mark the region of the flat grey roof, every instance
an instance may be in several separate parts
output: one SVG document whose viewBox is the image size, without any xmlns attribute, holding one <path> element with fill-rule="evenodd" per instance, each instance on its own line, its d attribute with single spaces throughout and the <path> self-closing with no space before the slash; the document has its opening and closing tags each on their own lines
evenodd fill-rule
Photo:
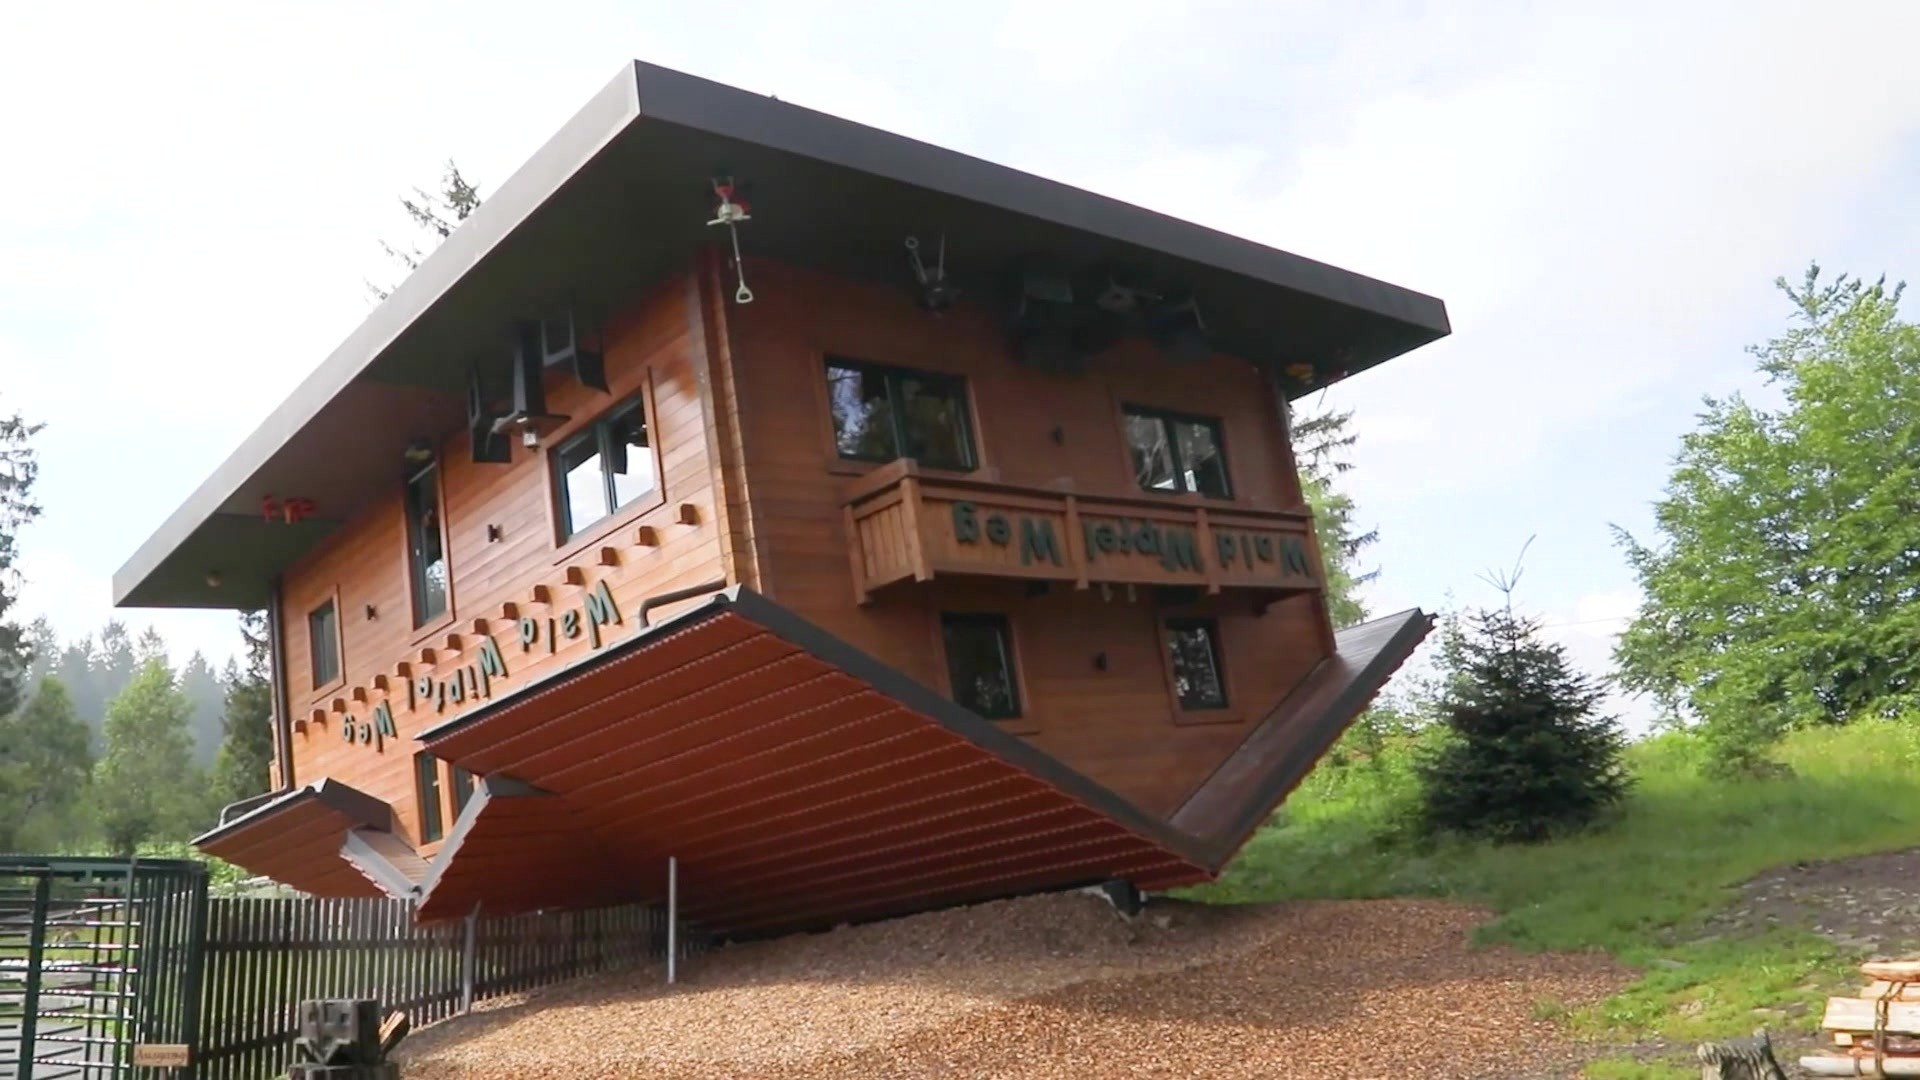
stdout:
<svg viewBox="0 0 1920 1080">
<path fill-rule="evenodd" d="M 697 251 L 722 239 L 709 227 L 713 175 L 734 175 L 750 188 L 754 218 L 740 229 L 747 252 L 870 279 L 908 282 L 902 238 L 947 235 L 947 270 L 970 296 L 991 294 L 1006 267 L 1036 252 L 1070 266 L 1117 264 L 1194 289 L 1215 347 L 1263 365 L 1313 364 L 1318 372 L 1298 393 L 1389 359 L 1451 332 L 1444 304 L 1436 298 L 982 160 L 669 69 L 634 61 L 622 70 L 440 245 L 137 550 L 113 577 L 116 606 L 262 608 L 277 574 L 376 498 L 396 491 L 405 444 L 464 427 L 465 374 L 475 357 L 506 357 L 513 322 L 566 304 L 606 311 L 689 265 Z M 265 523 L 259 505 L 267 494 L 312 497 L 320 515 L 296 525 Z"/>
</svg>

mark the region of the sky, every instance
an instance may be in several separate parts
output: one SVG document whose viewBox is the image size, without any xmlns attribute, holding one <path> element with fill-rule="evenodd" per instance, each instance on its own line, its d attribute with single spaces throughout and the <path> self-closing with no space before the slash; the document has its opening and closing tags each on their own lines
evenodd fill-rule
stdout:
<svg viewBox="0 0 1920 1080">
<path fill-rule="evenodd" d="M 1353 410 L 1359 440 L 1346 486 L 1380 537 L 1366 561 L 1382 571 L 1365 598 L 1376 612 L 1497 602 L 1479 576 L 1527 551 L 1517 599 L 1596 676 L 1639 596 L 1610 529 L 1650 537 L 1650 508 L 1704 395 L 1762 391 L 1745 350 L 1784 329 L 1787 309 L 1773 282 L 1810 264 L 1866 277 L 1920 274 L 1920 81 L 1910 71 L 1920 3 L 1880 0 L 1532 4 L 1381 0 L 1149 3 L 790 4 L 503 3 L 245 3 L 10 5 L 0 103 L 0 408 L 40 421 L 42 519 L 23 535 L 23 611 L 76 638 L 111 618 L 110 575 L 217 464 L 372 308 L 369 286 L 398 276 L 378 241 L 409 235 L 397 195 L 435 182 L 449 157 L 488 193 L 630 59 L 641 58 L 986 158 L 1442 297 L 1455 333 L 1300 404 Z M 130 610 L 117 615 L 221 662 L 239 646 L 231 614 Z M 1649 706 L 1617 698 L 1622 718 L 1643 728 Z"/>
</svg>

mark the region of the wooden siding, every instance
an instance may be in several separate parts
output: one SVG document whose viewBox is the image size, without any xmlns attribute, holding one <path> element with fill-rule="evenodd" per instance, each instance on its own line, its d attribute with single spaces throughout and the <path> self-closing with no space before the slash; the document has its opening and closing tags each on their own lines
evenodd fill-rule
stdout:
<svg viewBox="0 0 1920 1080">
<path fill-rule="evenodd" d="M 1025 582 L 981 578 L 932 580 L 929 566 L 915 564 L 911 497 L 855 521 L 850 506 L 874 466 L 840 460 L 834 452 L 824 362 L 835 356 L 966 376 L 978 468 L 972 478 L 1059 493 L 1155 500 L 1186 514 L 1301 510 L 1299 481 L 1276 398 L 1255 367 L 1226 356 L 1176 368 L 1143 342 L 1122 343 L 1080 376 L 1043 375 L 1012 363 L 999 322 L 969 304 L 935 317 L 917 308 L 907 286 L 861 285 L 750 258 L 756 301 L 725 308 L 734 431 L 752 488 L 753 544 L 765 594 L 928 686 L 949 693 L 937 618 L 941 611 L 998 611 L 1011 618 L 1026 715 L 1003 725 L 1150 810 L 1170 814 L 1330 650 L 1324 608 L 1317 595 L 1297 595 L 1265 606 L 1253 596 L 1220 595 L 1180 608 L 1157 607 L 1153 589 L 1055 583 L 1045 595 L 1030 596 Z M 1134 482 L 1122 434 L 1121 403 L 1219 418 L 1234 499 L 1143 494 Z M 1188 613 L 1218 617 L 1229 705 L 1224 709 L 1182 714 L 1175 706 L 1162 640 L 1162 618 Z M 919 581 L 875 594 L 863 605 L 856 564 L 877 580 L 909 574 Z"/>
<path fill-rule="evenodd" d="M 605 352 L 611 396 L 590 390 L 556 373 L 548 382 L 549 409 L 572 418 L 536 452 L 514 445 L 511 464 L 474 464 L 463 432 L 443 433 L 438 453 L 452 598 L 447 618 L 416 628 L 409 592 L 403 499 L 405 464 L 396 460 L 392 496 L 343 529 L 284 576 L 282 598 L 295 776 L 302 783 L 331 775 L 395 806 L 397 832 L 417 841 L 418 819 L 411 762 L 414 734 L 459 710 L 422 701 L 409 708 L 409 680 L 425 675 L 443 681 L 478 663 L 483 637 L 494 640 L 510 675 L 487 689 L 495 697 L 580 659 L 594 648 L 588 632 L 560 642 L 557 649 L 521 649 L 516 618 L 529 615 L 544 630 L 547 618 L 580 607 L 588 590 L 603 580 L 629 620 L 645 596 L 723 578 L 727 570 L 714 477 L 717 466 L 702 403 L 704 352 L 697 279 L 688 274 L 642 299 L 607 327 Z M 564 543 L 558 542 L 547 450 L 637 392 L 647 397 L 650 439 L 659 462 L 660 489 Z M 344 677 L 336 687 L 316 691 L 312 682 L 306 613 L 338 593 Z M 396 737 L 383 737 L 368 724 L 373 708 L 385 701 L 391 710 Z M 443 772 L 442 820 L 449 827 L 454 819 Z M 349 719 L 369 741 L 344 737 Z"/>
</svg>

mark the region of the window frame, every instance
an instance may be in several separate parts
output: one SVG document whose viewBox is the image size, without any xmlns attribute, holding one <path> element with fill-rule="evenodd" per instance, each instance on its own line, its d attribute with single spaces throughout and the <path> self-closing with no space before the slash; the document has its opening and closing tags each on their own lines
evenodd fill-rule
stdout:
<svg viewBox="0 0 1920 1080">
<path fill-rule="evenodd" d="M 1158 644 L 1176 717 L 1188 717 L 1191 723 L 1232 722 L 1238 718 L 1233 712 L 1234 695 L 1230 685 L 1223 638 L 1219 620 L 1211 616 L 1169 616 L 1158 620 Z M 1206 632 L 1220 696 L 1219 704 L 1189 704 L 1181 698 L 1179 673 L 1168 637 L 1170 632 L 1198 628 Z"/>
<path fill-rule="evenodd" d="M 476 792 L 479 778 L 469 770 L 455 764 L 449 763 L 448 774 L 448 791 L 452 822 L 457 823 Z"/>
<path fill-rule="evenodd" d="M 456 602 L 451 557 L 450 532 L 445 491 L 443 462 L 437 455 L 434 459 L 408 472 L 404 478 L 402 494 L 403 566 L 407 584 L 407 595 L 414 642 L 421 641 L 452 622 L 455 616 Z M 416 482 L 430 472 L 437 511 L 441 558 L 446 566 L 445 601 L 444 610 L 432 616 L 423 616 L 422 603 L 425 593 L 423 570 L 416 556 L 416 529 L 413 493 Z"/>
<path fill-rule="evenodd" d="M 956 704 L 977 716 L 1001 724 L 1018 724 L 1029 719 L 1026 712 L 1027 696 L 1021 677 L 1018 643 L 1010 617 L 998 611 L 943 611 L 939 612 L 936 622 L 936 631 L 947 676 L 947 696 Z M 992 714 L 979 711 L 959 698 L 955 686 L 953 656 L 947 645 L 947 628 L 951 624 L 970 626 L 990 626 L 999 632 L 1003 661 L 1007 669 L 1012 710 L 1004 714 Z"/>
<path fill-rule="evenodd" d="M 612 531 L 666 504 L 666 480 L 649 374 L 648 378 L 598 413 L 566 429 L 564 434 L 551 439 L 543 449 L 549 497 L 547 503 L 554 545 L 562 560 Z M 612 506 L 613 478 L 606 465 L 610 422 L 637 410 L 648 435 L 647 453 L 651 456 L 655 482 L 651 490 L 622 505 Z M 563 452 L 586 438 L 593 439 L 601 462 L 602 493 L 610 505 L 607 514 L 572 530 L 565 477 L 560 464 Z"/>
<path fill-rule="evenodd" d="M 414 754 L 413 766 L 419 841 L 422 845 L 442 841 L 446 835 L 443 803 L 444 785 L 442 781 L 440 760 L 428 751 L 422 750 Z"/>
<path fill-rule="evenodd" d="M 837 353 L 825 353 L 820 368 L 820 396 L 824 406 L 825 435 L 832 462 L 841 468 L 883 466 L 896 461 L 911 461 L 919 467 L 956 474 L 975 473 L 983 467 L 971 382 L 966 375 L 934 369 L 864 360 Z M 960 423 L 964 453 L 964 464 L 960 466 L 926 463 L 903 452 L 907 443 L 898 380 L 903 376 L 950 386 L 960 406 Z M 874 373 L 885 376 L 890 419 L 897 452 L 891 457 L 855 454 L 841 449 L 833 412 L 832 373 L 833 368 L 847 368 L 863 373 Z"/>
<path fill-rule="evenodd" d="M 1161 407 L 1142 405 L 1122 400 L 1120 404 L 1119 427 L 1127 472 L 1139 490 L 1153 496 L 1231 501 L 1235 500 L 1235 490 L 1223 419 Z M 1217 448 L 1225 491 L 1221 494 L 1206 493 L 1186 486 L 1186 470 L 1179 443 L 1169 425 L 1183 423 L 1204 426 L 1210 429 Z M 1141 481 L 1133 460 L 1133 447 L 1128 438 L 1128 420 L 1134 417 L 1154 420 L 1162 425 L 1172 462 L 1174 479 L 1179 486 L 1171 490 L 1152 487 Z"/>
<path fill-rule="evenodd" d="M 340 595 L 336 585 L 323 599 L 308 610 L 306 625 L 308 649 L 309 674 L 312 685 L 311 694 L 315 697 L 322 696 L 343 685 L 345 680 L 345 664 L 344 633 Z M 323 681 L 318 678 L 315 650 L 316 642 L 313 630 L 313 616 L 321 610 L 331 605 L 333 613 L 332 645 L 334 652 L 335 672 L 332 678 Z"/>
</svg>

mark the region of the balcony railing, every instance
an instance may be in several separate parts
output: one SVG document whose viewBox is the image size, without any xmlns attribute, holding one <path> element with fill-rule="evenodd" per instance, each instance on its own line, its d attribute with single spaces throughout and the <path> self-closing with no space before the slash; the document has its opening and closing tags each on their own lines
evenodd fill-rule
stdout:
<svg viewBox="0 0 1920 1080">
<path fill-rule="evenodd" d="M 1214 594 L 1223 589 L 1252 589 L 1284 594 L 1320 589 L 1321 575 L 1308 512 L 1202 505 L 1195 500 L 1097 496 L 926 474 L 910 463 L 897 462 L 870 473 L 853 486 L 846 509 L 857 588 L 863 603 L 874 590 L 905 580 L 922 581 L 953 575 L 1069 581 L 1082 588 L 1097 583 L 1193 586 Z"/>
</svg>

